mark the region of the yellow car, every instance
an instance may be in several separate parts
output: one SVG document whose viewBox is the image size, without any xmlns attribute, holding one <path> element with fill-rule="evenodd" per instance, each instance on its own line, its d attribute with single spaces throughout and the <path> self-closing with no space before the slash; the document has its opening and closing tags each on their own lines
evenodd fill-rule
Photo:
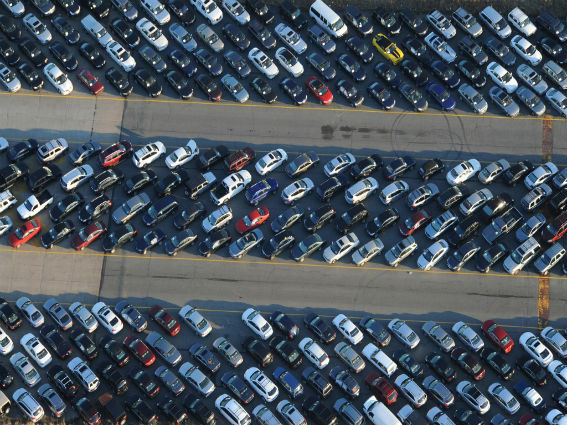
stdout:
<svg viewBox="0 0 567 425">
<path fill-rule="evenodd" d="M 393 63 L 393 65 L 396 65 L 403 60 L 404 56 L 403 52 L 397 46 L 397 45 L 389 40 L 388 37 L 383 34 L 379 33 L 373 38 L 372 43 L 382 56 Z"/>
</svg>

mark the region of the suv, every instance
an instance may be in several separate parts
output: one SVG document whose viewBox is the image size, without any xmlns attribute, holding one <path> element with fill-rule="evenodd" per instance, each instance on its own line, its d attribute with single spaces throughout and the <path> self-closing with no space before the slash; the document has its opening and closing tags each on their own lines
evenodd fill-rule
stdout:
<svg viewBox="0 0 567 425">
<path fill-rule="evenodd" d="M 562 238 L 567 231 L 567 211 L 562 213 L 556 217 L 546 226 L 542 232 L 542 239 L 547 243 L 552 243 L 557 241 Z"/>
<path fill-rule="evenodd" d="M 516 207 L 512 207 L 502 215 L 496 218 L 486 227 L 484 229 L 482 233 L 483 238 L 491 245 L 499 238 L 508 233 L 521 222 L 523 221 L 523 217 Z"/>
<path fill-rule="evenodd" d="M 477 232 L 479 228 L 481 223 L 477 216 L 473 214 L 460 222 L 454 227 L 450 230 L 446 239 L 449 244 L 453 246 L 457 246 L 464 242 L 472 236 Z"/>
<path fill-rule="evenodd" d="M 535 256 L 541 248 L 539 243 L 532 237 L 530 237 L 515 249 L 504 261 L 504 269 L 510 274 L 516 274 L 522 270 Z"/>
<path fill-rule="evenodd" d="M 232 172 L 237 171 L 244 167 L 250 161 L 254 160 L 255 156 L 255 152 L 249 146 L 244 148 L 227 156 L 224 160 L 226 167 Z"/>
<path fill-rule="evenodd" d="M 227 394 L 221 394 L 215 401 L 215 405 L 220 412 L 231 425 L 249 425 L 251 422 L 251 417 L 241 405 L 235 400 Z"/>
</svg>

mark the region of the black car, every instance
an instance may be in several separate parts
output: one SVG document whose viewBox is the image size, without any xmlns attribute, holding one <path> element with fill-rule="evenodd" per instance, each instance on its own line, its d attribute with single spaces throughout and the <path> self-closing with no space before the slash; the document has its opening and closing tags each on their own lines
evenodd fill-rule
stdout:
<svg viewBox="0 0 567 425">
<path fill-rule="evenodd" d="M 2 365 L 0 365 L 0 386 L 3 390 L 7 388 L 11 385 L 14 380 L 14 376 Z"/>
<path fill-rule="evenodd" d="M 336 74 L 336 69 L 331 65 L 330 61 L 315 51 L 306 56 L 307 61 L 313 69 L 319 73 L 325 80 L 329 81 L 335 78 Z"/>
<path fill-rule="evenodd" d="M 31 192 L 36 193 L 43 190 L 49 185 L 55 182 L 61 177 L 62 173 L 59 167 L 53 164 L 48 164 L 40 166 L 42 167 L 28 175 L 27 182 L 29 188 Z"/>
<path fill-rule="evenodd" d="M 285 210 L 272 220 L 271 224 L 271 228 L 274 233 L 278 233 L 284 230 L 289 228 L 304 216 L 305 210 L 299 205 L 294 205 Z"/>
<path fill-rule="evenodd" d="M 474 214 L 459 222 L 448 231 L 446 239 L 448 243 L 452 246 L 459 246 L 467 241 L 473 237 L 477 233 L 481 223 L 480 219 Z"/>
<path fill-rule="evenodd" d="M 259 340 L 252 337 L 248 337 L 244 342 L 243 346 L 246 350 L 251 356 L 261 367 L 265 367 L 273 362 L 274 358 L 273 354 L 268 346 L 263 342 Z"/>
<path fill-rule="evenodd" d="M 154 75 L 147 70 L 142 68 L 143 69 L 137 69 L 134 73 L 134 77 L 136 81 L 146 92 L 146 93 L 152 97 L 158 97 L 162 92 L 162 87 Z"/>
<path fill-rule="evenodd" d="M 458 46 L 460 52 L 467 56 L 474 61 L 477 66 L 481 66 L 488 62 L 488 56 L 483 50 L 481 46 L 474 40 L 470 37 L 466 36 L 459 41 Z"/>
<path fill-rule="evenodd" d="M 475 412 L 469 409 L 456 409 L 453 416 L 459 425 L 480 425 L 486 422 Z"/>
<path fill-rule="evenodd" d="M 130 359 L 130 356 L 124 347 L 122 343 L 114 339 L 110 336 L 106 336 L 99 342 L 100 346 L 111 359 L 117 366 L 122 366 L 127 365 Z"/>
<path fill-rule="evenodd" d="M 395 35 L 400 33 L 401 29 L 401 23 L 397 13 L 395 12 L 386 11 L 384 8 L 379 7 L 373 10 L 372 14 L 378 23 L 388 31 L 391 35 Z"/>
<path fill-rule="evenodd" d="M 131 50 L 140 44 L 140 38 L 138 34 L 135 30 L 130 24 L 125 21 L 121 19 L 117 19 L 112 22 L 110 26 L 111 28 L 121 41 L 123 41 Z"/>
<path fill-rule="evenodd" d="M 467 191 L 456 186 L 452 186 L 440 193 L 437 198 L 438 205 L 444 210 L 448 210 L 449 209 L 461 201 L 468 193 Z"/>
<path fill-rule="evenodd" d="M 536 23 L 542 28 L 549 33 L 559 41 L 563 43 L 567 41 L 567 27 L 558 17 L 553 16 L 549 11 L 543 10 L 536 18 Z"/>
<path fill-rule="evenodd" d="M 410 376 L 414 378 L 418 378 L 423 375 L 424 371 L 423 365 L 419 362 L 414 359 L 409 353 L 402 349 L 397 349 L 393 354 L 393 358 Z"/>
<path fill-rule="evenodd" d="M 41 238 L 41 242 L 44 248 L 49 249 L 74 233 L 75 227 L 72 221 L 67 220 L 57 224 L 47 232 L 42 234 Z"/>
<path fill-rule="evenodd" d="M 104 239 L 102 245 L 103 251 L 106 253 L 113 253 L 125 244 L 133 240 L 137 233 L 137 230 L 129 223 L 120 226 L 109 233 L 107 235 Z"/>
<path fill-rule="evenodd" d="M 192 53 L 196 60 L 198 62 L 204 67 L 211 76 L 219 76 L 223 71 L 223 67 L 219 62 L 216 56 L 207 50 L 203 48 L 192 51 Z"/>
<path fill-rule="evenodd" d="M 204 402 L 200 398 L 194 394 L 189 394 L 184 400 L 183 404 L 194 418 L 198 419 L 201 424 L 206 425 L 215 425 L 216 419 L 214 412 L 208 408 Z"/>
<path fill-rule="evenodd" d="M 262 254 L 267 258 L 272 260 L 287 248 L 293 247 L 295 240 L 295 236 L 291 231 L 287 230 L 283 230 L 274 235 L 273 237 L 268 240 L 265 240 L 262 246 Z"/>
<path fill-rule="evenodd" d="M 264 48 L 269 49 L 274 48 L 277 44 L 276 40 L 268 28 L 263 25 L 258 19 L 252 18 L 248 24 L 248 30 L 254 37 Z"/>
<path fill-rule="evenodd" d="M 0 38 L 0 59 L 7 64 L 11 66 L 15 66 L 20 62 L 21 58 L 16 52 L 11 44 L 6 40 Z"/>
<path fill-rule="evenodd" d="M 554 391 L 552 394 L 552 399 L 556 402 L 558 406 L 562 408 L 563 410 L 567 408 L 567 391 L 564 390 L 566 389 L 561 389 Z"/>
<path fill-rule="evenodd" d="M 154 189 L 159 197 L 163 197 L 170 194 L 182 185 L 184 181 L 188 180 L 189 176 L 186 170 L 180 170 L 176 171 L 171 172 L 160 180 L 154 185 Z"/>
<path fill-rule="evenodd" d="M 430 68 L 435 76 L 445 85 L 449 88 L 453 89 L 457 87 L 460 83 L 460 79 L 458 75 L 452 66 L 440 60 L 436 60 L 431 63 Z"/>
<path fill-rule="evenodd" d="M 348 371 L 343 369 L 339 366 L 335 366 L 329 373 L 329 376 L 331 380 L 352 399 L 356 398 L 360 393 L 360 386 L 357 381 Z"/>
<path fill-rule="evenodd" d="M 352 52 L 366 64 L 371 62 L 374 57 L 374 54 L 369 45 L 360 38 L 356 36 L 351 36 L 345 40 L 345 44 L 348 49 Z"/>
<path fill-rule="evenodd" d="M 66 14 L 70 16 L 75 16 L 79 14 L 80 12 L 80 5 L 74 0 L 55 0 L 58 5 L 65 10 Z"/>
<path fill-rule="evenodd" d="M 396 89 L 401 85 L 401 79 L 398 74 L 394 66 L 388 63 L 384 62 L 378 62 L 374 68 L 374 72 L 388 84 L 391 88 Z"/>
<path fill-rule="evenodd" d="M 106 80 L 110 82 L 113 87 L 118 91 L 121 96 L 127 97 L 133 91 L 133 87 L 130 83 L 128 76 L 119 71 L 115 67 L 110 67 L 105 73 Z"/>
<path fill-rule="evenodd" d="M 167 69 L 167 65 L 159 53 L 151 47 L 146 44 L 137 49 L 141 57 L 156 73 L 160 74 L 164 73 Z"/>
<path fill-rule="evenodd" d="M 358 91 L 355 85 L 345 80 L 340 79 L 336 85 L 336 89 L 352 107 L 357 107 L 361 105 L 364 101 L 364 97 L 358 93 Z"/>
<path fill-rule="evenodd" d="M 351 177 L 355 180 L 359 180 L 363 178 L 367 177 L 375 171 L 379 167 L 383 166 L 383 161 L 379 154 L 373 154 L 370 156 L 364 157 L 351 166 L 348 171 Z"/>
<path fill-rule="evenodd" d="M 280 87 L 296 105 L 300 105 L 304 104 L 307 100 L 307 93 L 303 87 L 298 84 L 295 80 L 290 77 L 284 77 L 280 82 Z"/>
<path fill-rule="evenodd" d="M 269 83 L 264 79 L 259 77 L 255 77 L 250 84 L 256 93 L 261 97 L 264 102 L 269 104 L 274 103 L 277 99 L 277 95 L 274 91 Z"/>
<path fill-rule="evenodd" d="M 19 40 L 21 36 L 21 31 L 20 27 L 16 23 L 16 21 L 9 17 L 5 15 L 0 15 L 0 31 L 2 31 L 9 40 L 14 41 Z"/>
<path fill-rule="evenodd" d="M 306 28 L 309 24 L 308 18 L 304 16 L 298 7 L 293 4 L 290 0 L 284 0 L 279 7 L 280 15 L 297 30 L 301 30 Z"/>
<path fill-rule="evenodd" d="M 298 337 L 299 333 L 299 328 L 295 323 L 289 316 L 284 313 L 280 311 L 276 310 L 271 315 L 269 319 L 270 323 L 277 329 L 281 331 L 288 339 L 292 340 Z"/>
<path fill-rule="evenodd" d="M 147 424 L 152 423 L 152 424 L 157 423 L 157 416 L 154 412 L 155 410 L 146 403 L 141 397 L 136 394 L 133 394 L 126 398 L 125 403 L 126 407 L 138 422 L 139 423 Z"/>
<path fill-rule="evenodd" d="M 176 68 L 180 71 L 187 77 L 191 77 L 196 74 L 198 68 L 193 59 L 185 52 L 181 50 L 177 49 L 173 49 L 168 53 L 168 57 Z"/>
<path fill-rule="evenodd" d="M 36 153 L 38 146 L 38 142 L 34 139 L 28 139 L 27 141 L 19 142 L 15 144 L 11 145 L 7 152 L 7 157 L 10 162 L 16 162 L 24 159 Z"/>
<path fill-rule="evenodd" d="M 193 95 L 194 91 L 192 86 L 188 79 L 184 75 L 177 71 L 173 70 L 166 73 L 166 79 L 169 84 L 175 91 L 181 99 L 190 99 Z"/>
<path fill-rule="evenodd" d="M 543 52 L 553 59 L 553 61 L 557 63 L 562 65 L 567 63 L 567 48 L 565 48 L 558 42 L 549 37 L 544 37 L 537 41 L 537 43 Z"/>
<path fill-rule="evenodd" d="M 89 361 L 97 357 L 99 353 L 96 345 L 89 335 L 82 331 L 83 330 L 72 330 L 70 334 L 70 340 L 80 351 Z"/>
<path fill-rule="evenodd" d="M 128 390 L 128 383 L 125 376 L 122 374 L 117 366 L 112 364 L 107 364 L 101 368 L 100 373 L 103 378 L 109 385 L 117 396 L 124 393 Z M 118 346 L 122 344 L 117 343 Z"/>
<path fill-rule="evenodd" d="M 516 164 L 512 165 L 509 169 L 504 172 L 503 177 L 505 183 L 511 186 L 516 186 L 517 182 L 521 180 L 530 172 L 535 168 L 531 162 L 527 160 L 521 160 Z"/>
<path fill-rule="evenodd" d="M 396 179 L 401 176 L 415 167 L 416 163 L 412 156 L 404 156 L 395 158 L 385 165 L 383 169 L 383 176 L 387 179 L 392 181 Z"/>
<path fill-rule="evenodd" d="M 17 69 L 24 81 L 29 85 L 32 90 L 36 91 L 42 88 L 44 84 L 44 82 L 38 71 L 33 68 L 32 66 L 25 62 L 21 62 L 17 67 Z"/>
<path fill-rule="evenodd" d="M 314 313 L 310 312 L 304 316 L 304 323 L 309 330 L 321 341 L 327 344 L 333 341 L 336 337 L 336 333 L 333 327 L 325 320 L 318 315 Z"/>
<path fill-rule="evenodd" d="M 210 234 L 199 244 L 198 249 L 200 254 L 206 257 L 210 257 L 209 256 L 223 247 L 228 245 L 232 240 L 232 236 L 224 229 L 220 229 L 222 230 L 215 231 Z"/>
<path fill-rule="evenodd" d="M 216 373 L 221 366 L 221 364 L 212 351 L 205 346 L 198 343 L 191 345 L 189 351 L 194 359 L 210 373 Z"/>
<path fill-rule="evenodd" d="M 512 66 L 516 61 L 516 56 L 512 52 L 508 46 L 500 40 L 494 37 L 488 37 L 484 42 L 484 47 L 499 61 L 505 66 L 508 67 Z"/>
<path fill-rule="evenodd" d="M 536 359 L 527 356 L 523 356 L 517 361 L 517 365 L 536 385 L 541 386 L 545 385 L 547 382 L 547 373 L 546 369 L 539 364 Z"/>
<path fill-rule="evenodd" d="M 426 21 L 421 14 L 417 13 L 412 10 L 408 8 L 405 8 L 400 11 L 399 15 L 401 19 L 413 32 L 422 37 L 426 35 L 429 29 Z"/>
<path fill-rule="evenodd" d="M 233 50 L 229 50 L 224 54 L 224 58 L 226 62 L 232 69 L 236 71 L 241 78 L 246 78 L 251 72 L 251 68 L 247 63 L 244 57 L 239 53 Z"/>
<path fill-rule="evenodd" d="M 455 370 L 452 366 L 450 362 L 440 354 L 433 352 L 426 355 L 425 359 L 427 363 L 439 377 L 443 379 L 446 383 L 452 382 L 456 378 L 457 374 Z"/>
<path fill-rule="evenodd" d="M 264 1 L 260 0 L 246 0 L 246 3 L 249 7 L 253 15 L 256 15 L 264 24 L 268 24 L 274 20 L 274 15 L 269 9 L 267 5 Z"/>
<path fill-rule="evenodd" d="M 73 45 L 78 43 L 80 39 L 80 34 L 76 28 L 71 24 L 67 20 L 63 15 L 59 14 L 51 18 L 51 23 L 60 35 L 64 37 L 65 41 L 69 44 Z"/>
<path fill-rule="evenodd" d="M 476 269 L 483 273 L 488 273 L 492 267 L 506 256 L 509 252 L 508 248 L 502 243 L 496 243 L 495 245 L 491 246 L 484 251 L 479 256 L 476 262 Z"/>
<path fill-rule="evenodd" d="M 337 220 L 336 224 L 336 228 L 339 233 L 344 234 L 348 233 L 355 225 L 366 220 L 368 216 L 369 212 L 365 205 L 361 202 L 346 210 Z"/>
<path fill-rule="evenodd" d="M 418 86 L 425 86 L 429 81 L 429 77 L 425 70 L 418 63 L 410 59 L 405 59 L 401 65 L 403 70 L 406 75 L 412 82 Z"/>
<path fill-rule="evenodd" d="M 150 169 L 140 171 L 136 174 L 127 179 L 124 183 L 123 188 L 127 195 L 132 195 L 138 192 L 144 188 L 149 185 L 153 185 L 157 180 L 157 175 L 154 171 Z"/>
<path fill-rule="evenodd" d="M 269 342 L 269 346 L 280 356 L 289 367 L 293 368 L 297 368 L 301 363 L 302 365 L 303 358 L 297 348 L 291 343 L 281 338 L 277 337 L 272 337 Z"/>
<path fill-rule="evenodd" d="M 448 257 L 447 262 L 448 268 L 453 271 L 460 271 L 461 268 L 480 251 L 481 247 L 473 241 L 469 241 L 462 245 Z"/>
<path fill-rule="evenodd" d="M 158 394 L 160 390 L 160 386 L 153 379 L 151 375 L 142 370 L 135 368 L 130 371 L 129 376 L 132 381 L 138 388 L 143 394 L 150 398 L 154 397 Z"/>
<path fill-rule="evenodd" d="M 166 399 L 168 400 L 163 400 L 157 404 L 158 408 L 164 415 L 167 419 L 169 423 L 174 423 L 179 425 L 188 423 L 188 416 L 186 410 L 176 404 L 174 400 L 170 399 Z"/>
<path fill-rule="evenodd" d="M 380 105 L 384 110 L 388 110 L 392 109 L 395 105 L 396 101 L 394 97 L 390 91 L 386 86 L 379 82 L 373 82 L 368 86 L 367 91 L 371 97 L 375 99 Z"/>
<path fill-rule="evenodd" d="M 500 377 L 505 380 L 509 380 L 515 373 L 515 368 L 511 364 L 507 362 L 506 358 L 501 353 L 489 348 L 484 347 L 480 352 L 480 356 L 496 373 Z"/>
<path fill-rule="evenodd" d="M 205 151 L 201 151 L 199 155 L 199 159 L 201 166 L 201 170 L 208 170 L 214 165 L 223 160 L 228 156 L 230 152 L 226 146 L 222 145 L 218 145 Z"/>
<path fill-rule="evenodd" d="M 50 217 L 53 222 L 58 223 L 70 214 L 82 206 L 85 202 L 84 197 L 80 193 L 77 192 L 69 194 L 62 199 L 55 205 L 51 208 L 50 213 Z"/>
<path fill-rule="evenodd" d="M 345 173 L 341 173 L 336 176 L 331 177 L 325 180 L 319 184 L 316 188 L 316 192 L 320 200 L 324 202 L 328 201 L 330 199 L 340 191 L 345 190 L 352 182 L 348 175 Z"/>
<path fill-rule="evenodd" d="M 209 75 L 205 74 L 199 74 L 195 79 L 196 84 L 211 101 L 219 101 L 222 96 L 222 92 L 218 85 Z"/>
<path fill-rule="evenodd" d="M 107 169 L 102 171 L 89 180 L 89 184 L 92 191 L 96 194 L 102 193 L 109 188 L 116 184 L 120 182 L 124 179 L 124 175 L 122 171 L 113 167 L 112 169 Z"/>
<path fill-rule="evenodd" d="M 10 330 L 14 330 L 21 326 L 22 322 L 22 318 L 20 316 L 9 304 L 4 298 L 0 298 L 0 319 Z"/>
<path fill-rule="evenodd" d="M 501 215 L 509 209 L 513 205 L 514 201 L 512 197 L 507 193 L 502 193 L 495 196 L 491 199 L 485 203 L 479 212 L 480 217 L 487 223 L 496 217 Z"/>
<path fill-rule="evenodd" d="M 431 159 L 426 161 L 419 167 L 418 172 L 422 179 L 425 181 L 444 170 L 445 166 L 441 159 L 437 158 Z"/>
<path fill-rule="evenodd" d="M 86 204 L 79 210 L 78 216 L 80 223 L 86 224 L 99 217 L 105 213 L 110 212 L 110 208 L 112 205 L 111 201 L 106 195 L 102 194 L 93 199 Z"/>
<path fill-rule="evenodd" d="M 367 75 L 365 71 L 362 67 L 358 61 L 348 54 L 344 53 L 337 57 L 336 61 L 338 65 L 342 68 L 344 72 L 353 78 L 355 82 L 360 82 L 365 80 Z"/>
<path fill-rule="evenodd" d="M 314 423 L 318 425 L 337 425 L 339 422 L 337 417 L 334 412 L 321 401 L 314 397 L 308 397 L 303 401 L 302 406 L 303 410 L 305 410 L 308 418 Z"/>
<path fill-rule="evenodd" d="M 70 345 L 63 337 L 59 331 L 56 327 L 50 324 L 46 324 L 40 328 L 39 333 L 41 337 L 52 351 L 61 359 L 65 359 L 72 353 L 72 349 Z"/>
<path fill-rule="evenodd" d="M 164 242 L 164 250 L 168 255 L 175 256 L 181 251 L 185 248 L 195 243 L 198 237 L 191 229 L 185 229 L 187 230 L 182 230 L 170 238 L 167 238 Z"/>
<path fill-rule="evenodd" d="M 481 88 L 485 86 L 486 82 L 486 77 L 480 68 L 475 65 L 471 62 L 465 59 L 459 61 L 456 66 L 461 75 L 467 79 L 473 86 L 477 88 Z"/>
<path fill-rule="evenodd" d="M 254 398 L 254 394 L 242 378 L 240 378 L 234 371 L 229 371 L 224 374 L 221 378 L 221 382 L 223 386 L 229 390 L 236 398 L 240 403 L 246 404 L 250 403 Z"/>
<path fill-rule="evenodd" d="M 244 51 L 248 49 L 250 45 L 250 41 L 243 32 L 236 24 L 232 23 L 227 23 L 222 29 L 223 34 L 236 46 L 239 50 Z"/>
<path fill-rule="evenodd" d="M 310 385 L 315 391 L 318 395 L 322 397 L 326 397 L 331 391 L 333 387 L 331 383 L 322 373 L 311 366 L 305 368 L 302 374 L 302 380 Z"/>
<path fill-rule="evenodd" d="M 309 151 L 304 153 L 299 154 L 296 158 L 289 162 L 285 167 L 285 171 L 287 175 L 291 178 L 293 178 L 313 167 L 319 164 L 320 160 L 317 154 L 313 151 Z"/>
<path fill-rule="evenodd" d="M 187 5 L 183 0 L 167 0 L 165 3 L 166 5 L 171 11 L 179 20 L 182 25 L 187 26 L 191 25 L 195 20 L 195 14 L 192 8 Z"/>
<path fill-rule="evenodd" d="M 77 393 L 79 389 L 77 385 L 73 381 L 69 374 L 59 365 L 54 365 L 47 371 L 47 375 L 55 385 L 59 391 L 65 398 L 69 400 L 74 398 Z M 39 332 L 46 328 L 44 327 Z"/>
<path fill-rule="evenodd" d="M 89 62 L 95 69 L 99 69 L 103 68 L 106 63 L 104 56 L 98 48 L 92 44 L 88 42 L 83 42 L 79 48 L 80 54 L 89 61 Z M 114 68 L 109 68 L 106 73 L 107 75 L 111 69 L 114 70 Z M 109 80 L 108 76 L 106 80 Z"/>
<path fill-rule="evenodd" d="M 425 66 L 427 66 L 433 61 L 433 57 L 428 47 L 421 39 L 417 37 L 410 36 L 403 39 L 403 44 L 408 52 L 410 53 L 417 59 Z"/>
<path fill-rule="evenodd" d="M 188 207 L 181 210 L 175 217 L 173 223 L 175 227 L 179 230 L 183 230 L 187 228 L 192 222 L 204 214 L 205 210 L 205 205 L 201 202 L 195 202 Z"/>
<path fill-rule="evenodd" d="M 78 61 L 72 53 L 64 44 L 54 41 L 49 44 L 49 49 L 52 54 L 60 63 L 66 71 L 71 72 L 77 69 L 78 65 Z"/>
<path fill-rule="evenodd" d="M 81 0 L 82 5 L 89 11 L 97 17 L 95 18 L 102 19 L 109 15 L 110 9 L 109 5 L 107 4 L 106 0 Z"/>
<path fill-rule="evenodd" d="M 336 214 L 335 210 L 330 204 L 326 204 L 314 210 L 308 209 L 308 215 L 304 218 L 303 223 L 306 230 L 312 233 L 316 232 L 320 229 L 326 224 L 335 218 Z"/>
<path fill-rule="evenodd" d="M 30 39 L 26 38 L 22 38 L 18 44 L 20 48 L 24 54 L 31 62 L 35 67 L 42 67 L 48 63 L 48 58 L 43 52 L 40 46 L 35 42 Z"/>
<path fill-rule="evenodd" d="M 0 192 L 10 188 L 20 180 L 26 177 L 29 173 L 29 169 L 26 164 L 22 162 L 17 164 L 9 164 L 1 169 L 0 170 Z"/>
<path fill-rule="evenodd" d="M 372 339 L 380 344 L 381 347 L 386 346 L 390 343 L 391 339 L 391 335 L 387 329 L 383 326 L 382 326 L 378 320 L 371 317 L 365 316 L 360 321 L 360 325 L 368 334 Z"/>
<path fill-rule="evenodd" d="M 366 14 L 361 11 L 356 7 L 348 3 L 344 15 L 345 20 L 351 25 L 355 28 L 355 30 L 363 36 L 365 36 L 373 33 L 374 28 L 370 20 Z"/>
</svg>

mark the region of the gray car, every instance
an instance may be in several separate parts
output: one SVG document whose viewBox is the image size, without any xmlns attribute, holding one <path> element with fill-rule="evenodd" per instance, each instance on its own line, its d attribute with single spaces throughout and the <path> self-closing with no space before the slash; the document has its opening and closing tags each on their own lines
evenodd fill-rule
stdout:
<svg viewBox="0 0 567 425">
<path fill-rule="evenodd" d="M 237 52 L 233 50 L 229 50 L 224 54 L 224 58 L 228 65 L 237 72 L 240 77 L 244 78 L 251 74 L 251 69 L 244 57 Z"/>
<path fill-rule="evenodd" d="M 74 165 L 79 165 L 93 156 L 99 153 L 102 149 L 99 143 L 95 142 L 87 142 L 76 149 L 70 153 L 69 157 L 71 161 Z"/>
<path fill-rule="evenodd" d="M 535 260 L 534 265 L 536 269 L 540 275 L 548 275 L 550 271 L 565 255 L 567 251 L 561 244 L 560 242 L 556 242 L 544 252 L 540 257 Z"/>
<path fill-rule="evenodd" d="M 202 23 L 197 28 L 197 33 L 206 46 L 210 48 L 217 53 L 224 49 L 224 44 L 220 37 L 216 33 L 213 29 L 206 24 Z"/>
<path fill-rule="evenodd" d="M 51 385 L 47 384 L 44 384 L 38 388 L 38 394 L 40 397 L 47 405 L 55 417 L 61 417 L 66 409 L 66 405 L 60 395 L 55 391 Z"/>
<path fill-rule="evenodd" d="M 146 336 L 145 341 L 147 343 L 152 347 L 163 360 L 171 366 L 174 366 L 181 361 L 181 355 L 179 351 L 170 343 L 157 332 L 154 331 Z"/>
<path fill-rule="evenodd" d="M 21 81 L 17 78 L 15 73 L 7 67 L 4 63 L 0 62 L 0 81 L 6 88 L 9 92 L 14 93 L 21 89 Z"/>
<path fill-rule="evenodd" d="M 389 265 L 393 267 L 397 267 L 404 259 L 415 252 L 418 246 L 413 236 L 409 236 L 402 240 L 395 245 L 389 250 L 385 254 L 385 259 Z"/>
<path fill-rule="evenodd" d="M 230 74 L 227 74 L 222 77 L 221 81 L 223 85 L 230 94 L 240 103 L 245 103 L 249 98 L 249 94 L 240 82 L 234 77 Z"/>
<path fill-rule="evenodd" d="M 340 398 L 334 402 L 333 408 L 346 424 L 351 425 L 360 425 L 364 424 L 365 420 L 362 414 L 358 410 L 353 403 L 345 398 Z"/>
<path fill-rule="evenodd" d="M 352 370 L 356 373 L 361 372 L 365 367 L 365 362 L 360 355 L 356 352 L 352 346 L 344 342 L 340 342 L 335 346 L 334 350 L 338 357 Z"/>
<path fill-rule="evenodd" d="M 429 375 L 430 376 L 425 377 L 422 384 L 425 390 L 435 397 L 435 399 L 445 407 L 452 405 L 454 401 L 454 396 L 452 393 L 440 380 L 433 376 Z"/>
<path fill-rule="evenodd" d="M 33 13 L 29 13 L 23 18 L 24 25 L 31 34 L 38 40 L 40 44 L 45 45 L 52 40 L 52 36 L 50 32 L 47 28 Z"/>
<path fill-rule="evenodd" d="M 432 321 L 428 321 L 422 325 L 422 331 L 436 344 L 445 352 L 451 351 L 455 346 L 455 342 L 453 338 L 438 324 Z"/>
<path fill-rule="evenodd" d="M 546 110 L 546 106 L 537 94 L 536 94 L 531 90 L 523 86 L 519 86 L 515 93 L 522 104 L 523 104 L 529 109 L 531 114 L 536 116 L 540 116 L 544 114 Z"/>
<path fill-rule="evenodd" d="M 179 378 L 171 370 L 164 366 L 159 366 L 155 371 L 155 376 L 159 378 L 162 382 L 176 397 L 183 392 L 185 388 L 185 386 Z"/>
<path fill-rule="evenodd" d="M 172 23 L 169 28 L 169 31 L 172 37 L 188 52 L 194 51 L 197 47 L 197 43 L 193 36 L 181 25 L 177 23 Z"/>
<path fill-rule="evenodd" d="M 562 89 L 565 90 L 567 89 L 567 72 L 559 65 L 553 61 L 549 60 L 542 65 L 542 69 L 545 74 L 555 83 Z"/>
<path fill-rule="evenodd" d="M 214 384 L 198 367 L 194 365 L 189 362 L 185 362 L 180 366 L 179 371 L 180 373 L 191 386 L 202 396 L 207 397 L 214 392 L 215 388 Z"/>
<path fill-rule="evenodd" d="M 545 225 L 546 221 L 546 217 L 542 213 L 538 213 L 531 217 L 517 230 L 515 235 L 517 241 L 521 243 L 533 236 Z"/>
<path fill-rule="evenodd" d="M 223 356 L 233 367 L 237 367 L 243 362 L 243 358 L 240 352 L 232 345 L 227 338 L 223 337 L 219 337 L 213 341 L 213 349 Z"/>
<path fill-rule="evenodd" d="M 34 367 L 26 356 L 20 352 L 18 352 L 13 354 L 10 358 L 10 362 L 12 366 L 20 376 L 24 382 L 28 387 L 32 387 L 36 385 L 41 379 L 40 375 L 35 367 Z"/>
<path fill-rule="evenodd" d="M 469 106 L 475 113 L 482 114 L 486 113 L 488 106 L 487 102 L 484 98 L 475 88 L 470 85 L 465 83 L 460 86 L 458 90 L 460 96 L 463 101 L 469 105 Z"/>
<path fill-rule="evenodd" d="M 73 321 L 71 317 L 61 305 L 57 301 L 55 298 L 50 298 L 43 304 L 43 308 L 47 311 L 54 321 L 60 326 L 62 330 L 66 330 L 72 327 Z"/>
<path fill-rule="evenodd" d="M 139 194 L 132 197 L 125 202 L 112 214 L 112 218 L 115 224 L 123 224 L 129 221 L 133 217 L 137 214 L 145 210 L 151 202 L 149 196 L 144 192 Z"/>
<path fill-rule="evenodd" d="M 263 240 L 263 232 L 259 229 L 255 229 L 250 232 L 239 238 L 233 242 L 231 244 L 228 248 L 229 255 L 233 258 L 240 259 L 248 252 L 252 249 L 260 244 Z"/>
<path fill-rule="evenodd" d="M 528 65 L 526 64 L 522 64 L 518 66 L 517 71 L 516 72 L 519 78 L 527 84 L 530 88 L 534 90 L 537 94 L 542 95 L 547 91 L 548 85 L 541 75 Z"/>
<path fill-rule="evenodd" d="M 130 0 L 111 0 L 112 5 L 128 20 L 132 21 L 138 18 L 138 11 L 135 7 Z"/>
<path fill-rule="evenodd" d="M 167 64 L 159 54 L 153 48 L 148 45 L 143 45 L 139 50 L 140 55 L 145 62 L 149 65 L 159 74 L 163 73 L 167 68 Z"/>
<path fill-rule="evenodd" d="M 514 117 L 518 115 L 520 111 L 518 104 L 503 90 L 500 87 L 494 86 L 489 90 L 490 97 L 493 103 L 501 109 L 506 115 L 510 117 Z"/>
</svg>

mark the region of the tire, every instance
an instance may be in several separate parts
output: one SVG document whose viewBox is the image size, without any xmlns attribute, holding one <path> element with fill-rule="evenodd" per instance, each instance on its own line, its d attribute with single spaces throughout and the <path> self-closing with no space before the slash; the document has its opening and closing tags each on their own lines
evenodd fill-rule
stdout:
<svg viewBox="0 0 567 425">
<path fill-rule="evenodd" d="M 114 254 L 116 250 L 114 249 L 115 248 L 111 249 L 110 253 L 113 254 Z"/>
<path fill-rule="evenodd" d="M 17 249 L 20 248 L 21 244 L 17 244 L 13 247 Z"/>
<path fill-rule="evenodd" d="M 83 251 L 85 248 L 84 244 L 82 247 L 81 245 L 80 251 Z"/>
<path fill-rule="evenodd" d="M 297 261 L 302 262 L 304 262 L 305 258 L 303 257 L 302 257 Z"/>
<path fill-rule="evenodd" d="M 146 255 L 147 251 L 147 249 L 143 251 L 142 254 L 142 255 Z"/>
<path fill-rule="evenodd" d="M 211 256 L 211 253 L 206 253 L 205 256 L 207 258 Z"/>
<path fill-rule="evenodd" d="M 177 256 L 177 251 L 176 251 L 171 254 L 173 256 Z"/>
</svg>

